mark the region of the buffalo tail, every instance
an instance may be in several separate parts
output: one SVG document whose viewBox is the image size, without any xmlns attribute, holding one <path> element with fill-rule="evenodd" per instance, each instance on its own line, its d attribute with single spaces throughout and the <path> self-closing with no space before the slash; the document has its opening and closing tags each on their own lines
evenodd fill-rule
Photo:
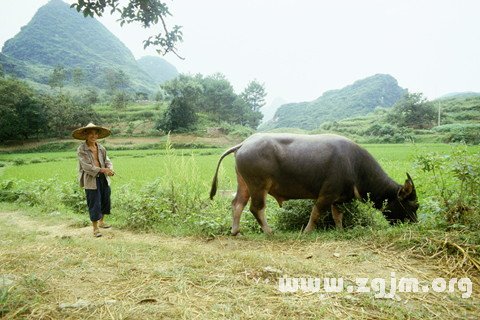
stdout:
<svg viewBox="0 0 480 320">
<path fill-rule="evenodd" d="M 224 152 L 220 158 L 217 165 L 214 177 L 213 178 L 212 185 L 210 193 L 210 199 L 213 199 L 214 195 L 215 196 L 217 189 L 218 176 L 218 172 L 221 162 L 223 159 L 224 158 L 231 153 L 235 152 L 243 145 L 241 144 L 238 145 L 233 147 Z"/>
</svg>

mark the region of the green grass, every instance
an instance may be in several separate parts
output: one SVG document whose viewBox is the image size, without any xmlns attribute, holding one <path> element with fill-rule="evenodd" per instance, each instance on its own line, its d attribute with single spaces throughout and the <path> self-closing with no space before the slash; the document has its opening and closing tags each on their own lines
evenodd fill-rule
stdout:
<svg viewBox="0 0 480 320">
<path fill-rule="evenodd" d="M 127 184 L 138 187 L 158 179 L 164 179 L 172 174 L 172 166 L 186 162 L 197 167 L 200 179 L 210 185 L 219 156 L 224 151 L 220 149 L 200 150 L 177 150 L 170 156 L 165 156 L 165 150 L 156 151 L 152 150 L 124 150 L 108 152 L 109 156 L 114 164 L 114 168 L 118 175 L 112 178 L 114 188 Z M 0 156 L 0 160 L 11 164 L 4 168 L 0 180 L 23 180 L 27 182 L 33 182 L 37 180 L 46 180 L 54 177 L 62 182 L 74 181 L 77 176 L 77 161 L 75 152 L 47 153 L 12 154 Z M 225 167 L 230 167 L 229 174 L 231 180 L 234 176 L 233 157 L 229 157 L 223 161 Z M 15 159 L 25 159 L 26 165 L 13 165 Z M 35 159 L 45 159 L 46 162 L 38 163 L 29 163 Z"/>
<path fill-rule="evenodd" d="M 178 234 L 212 233 L 227 232 L 230 224 L 230 208 L 231 195 L 236 189 L 236 181 L 233 155 L 225 158 L 220 169 L 218 189 L 223 190 L 226 195 L 222 196 L 219 190 L 213 202 L 208 200 L 211 183 L 218 160 L 224 149 L 187 149 L 177 150 L 168 148 L 152 150 L 121 150 L 109 152 L 117 175 L 112 178 L 112 198 L 118 224 L 142 228 L 152 228 Z M 44 211 L 63 211 L 62 202 L 76 210 L 83 210 L 83 192 L 77 185 L 77 162 L 75 152 L 63 152 L 16 154 L 0 155 L 0 161 L 7 164 L 0 172 L 0 182 L 14 181 L 14 189 L 20 190 L 16 198 L 4 193 L 4 197 L 30 205 L 40 205 Z M 415 156 L 433 152 L 443 155 L 451 155 L 457 147 L 443 144 L 412 144 L 388 145 L 364 145 L 380 163 L 389 176 L 400 184 L 406 180 L 406 171 L 413 177 L 421 206 L 419 216 L 422 221 L 427 221 L 433 210 L 442 205 L 436 197 L 433 203 L 432 197 L 438 196 L 438 185 L 434 185 L 431 174 L 423 171 L 419 166 L 415 165 Z M 267 208 L 267 217 L 271 223 L 275 223 L 278 207 L 273 198 L 268 197 Z M 249 214 L 244 214 L 242 225 L 248 230 L 258 232 L 258 226 Z M 466 147 L 469 155 L 480 151 L 480 147 Z M 447 176 L 447 185 L 453 185 L 454 176 Z M 24 164 L 14 165 L 21 158 Z"/>
<path fill-rule="evenodd" d="M 182 174 L 179 170 L 195 166 L 196 181 L 200 181 L 202 185 L 198 187 L 208 191 L 219 157 L 225 149 L 181 149 L 168 151 L 164 149 L 152 150 L 117 150 L 108 152 L 118 175 L 113 178 L 113 189 L 128 184 L 138 188 L 157 179 L 174 178 L 174 174 Z M 77 173 L 77 167 L 76 152 L 56 152 L 9 154 L 0 155 L 0 162 L 7 164 L 0 173 L 0 180 L 23 180 L 27 182 L 32 182 L 38 180 L 45 180 L 55 177 L 61 182 L 75 181 Z M 451 154 L 453 146 L 445 144 L 372 144 L 364 146 L 380 163 L 386 172 L 394 179 L 401 183 L 405 178 L 405 172 L 409 172 L 415 179 L 419 179 L 422 183 L 417 183 L 417 187 L 423 185 L 423 175 L 413 164 L 415 155 L 421 153 L 436 152 L 440 154 Z M 219 183 L 221 189 L 235 189 L 234 156 L 228 156 L 222 163 L 222 169 Z M 468 147 L 469 153 L 480 152 L 480 146 Z M 12 165 L 15 159 L 25 160 L 25 165 Z M 41 163 L 30 163 L 38 160 Z"/>
</svg>

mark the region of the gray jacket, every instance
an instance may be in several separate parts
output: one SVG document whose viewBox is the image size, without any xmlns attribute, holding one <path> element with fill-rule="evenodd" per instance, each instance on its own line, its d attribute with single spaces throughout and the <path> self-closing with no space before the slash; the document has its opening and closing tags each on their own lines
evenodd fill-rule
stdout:
<svg viewBox="0 0 480 320">
<path fill-rule="evenodd" d="M 98 153 L 99 161 L 101 167 L 94 166 L 94 160 L 92 151 L 87 146 L 86 142 L 84 142 L 77 148 L 77 154 L 79 162 L 78 165 L 78 179 L 80 186 L 86 189 L 97 189 L 96 182 L 96 178 L 99 173 L 101 168 L 109 168 L 113 170 L 113 165 L 107 155 L 106 149 L 97 142 L 98 149 Z M 109 186 L 110 184 L 110 177 L 107 175 L 105 175 Z"/>
</svg>

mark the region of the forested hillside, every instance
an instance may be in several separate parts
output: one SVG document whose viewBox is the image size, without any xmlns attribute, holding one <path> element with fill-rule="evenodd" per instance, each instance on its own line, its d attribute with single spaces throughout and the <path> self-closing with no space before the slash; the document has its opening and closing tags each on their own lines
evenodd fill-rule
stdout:
<svg viewBox="0 0 480 320">
<path fill-rule="evenodd" d="M 338 121 L 332 121 L 322 124 L 320 129 L 313 131 L 317 133 L 332 132 L 348 136 L 358 141 L 379 143 L 401 143 L 406 141 L 425 142 L 464 142 L 472 144 L 480 144 L 480 95 L 457 95 L 453 98 L 443 98 L 432 101 L 428 101 L 419 94 L 408 94 L 390 109 L 380 108 L 365 116 L 348 118 Z"/>
<path fill-rule="evenodd" d="M 139 67 L 153 79 L 156 84 L 161 84 L 178 76 L 179 72 L 177 71 L 176 67 L 169 63 L 164 59 L 160 57 L 156 56 L 146 56 L 137 60 Z"/>
<path fill-rule="evenodd" d="M 391 75 L 378 74 L 358 81 L 353 84 L 338 90 L 333 90 L 325 92 L 321 97 L 312 102 L 292 103 L 281 106 L 277 111 L 273 120 L 268 123 L 263 127 L 266 129 L 289 127 L 300 128 L 310 130 L 318 128 L 323 122 L 343 119 L 354 116 L 366 115 L 378 107 L 390 107 L 398 101 L 407 91 L 399 87 L 397 82 Z"/>
<path fill-rule="evenodd" d="M 3 54 L 0 58 L 5 73 L 44 84 L 49 84 L 50 76 L 56 67 L 63 76 L 62 86 L 79 82 L 102 89 L 109 89 L 109 78 L 116 77 L 122 72 L 126 79 L 123 86 L 137 92 L 153 92 L 157 89 L 158 79 L 162 76 L 166 79 L 171 78 L 171 71 L 164 75 L 158 75 L 155 80 L 141 68 L 128 48 L 99 22 L 93 18 L 87 17 L 73 9 L 66 3 L 60 0 L 53 0 L 39 9 L 30 22 L 13 38 L 7 41 L 2 50 Z M 168 66 L 159 66 L 163 70 L 168 70 Z M 169 64 L 163 59 L 162 65 Z"/>
</svg>

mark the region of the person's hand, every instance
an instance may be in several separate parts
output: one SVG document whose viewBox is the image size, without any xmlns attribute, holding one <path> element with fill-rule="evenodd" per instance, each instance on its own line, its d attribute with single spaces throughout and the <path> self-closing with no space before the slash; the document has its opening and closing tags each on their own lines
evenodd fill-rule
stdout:
<svg viewBox="0 0 480 320">
<path fill-rule="evenodd" d="M 105 174 L 109 176 L 113 176 L 115 173 L 112 169 L 108 168 L 102 168 L 100 171 L 100 172 Z"/>
</svg>

